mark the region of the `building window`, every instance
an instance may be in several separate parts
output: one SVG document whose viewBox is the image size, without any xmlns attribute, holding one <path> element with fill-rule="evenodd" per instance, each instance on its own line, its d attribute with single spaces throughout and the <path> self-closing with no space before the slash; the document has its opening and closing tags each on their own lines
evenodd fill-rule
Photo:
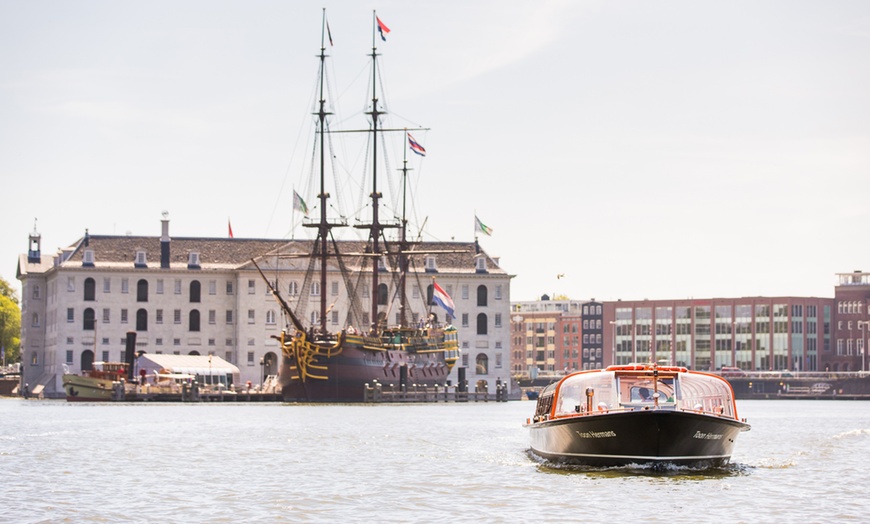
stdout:
<svg viewBox="0 0 870 524">
<path fill-rule="evenodd" d="M 137 302 L 148 302 L 148 298 L 149 286 L 147 280 L 141 278 L 137 283 Z"/>
<path fill-rule="evenodd" d="M 192 280 L 189 287 L 190 299 L 191 303 L 201 303 L 201 283 L 197 280 Z"/>
<path fill-rule="evenodd" d="M 102 321 L 105 325 L 106 324 L 110 323 L 110 309 L 108 308 L 104 308 L 102 312 Z"/>
<path fill-rule="evenodd" d="M 331 295 L 334 296 L 338 296 L 339 292 L 339 283 L 338 281 L 335 281 L 331 282 Z"/>
<path fill-rule="evenodd" d="M 462 285 L 461 288 L 461 295 L 462 299 L 467 300 L 469 297 L 469 286 L 467 285 Z"/>
<path fill-rule="evenodd" d="M 320 294 L 320 286 L 319 282 L 312 282 L 310 288 L 310 294 L 313 296 L 319 296 Z"/>
<path fill-rule="evenodd" d="M 488 291 L 486 285 L 480 285 L 477 289 L 477 306 L 484 307 L 488 306 Z"/>
<path fill-rule="evenodd" d="M 231 310 L 226 310 L 226 314 L 225 316 L 226 320 L 226 324 L 229 325 L 233 324 L 233 311 Z"/>
<path fill-rule="evenodd" d="M 476 356 L 476 375 L 488 375 L 488 358 L 486 354 L 481 353 Z"/>
<path fill-rule="evenodd" d="M 381 282 L 378 286 L 378 292 L 377 301 L 378 305 L 387 305 L 388 301 L 388 286 Z"/>
<path fill-rule="evenodd" d="M 294 281 L 293 281 L 289 283 L 289 285 L 288 292 L 290 296 L 294 296 L 298 295 L 299 291 L 298 290 L 298 283 Z"/>
<path fill-rule="evenodd" d="M 137 251 L 135 256 L 135 260 L 134 267 L 147 267 L 146 251 Z"/>
<path fill-rule="evenodd" d="M 157 309 L 155 313 L 155 321 L 158 325 L 163 323 L 163 310 L 161 309 Z"/>
<path fill-rule="evenodd" d="M 248 294 L 255 294 L 256 290 L 256 287 L 255 280 L 249 278 L 248 283 Z"/>
<path fill-rule="evenodd" d="M 214 325 L 212 324 L 216 324 L 216 311 L 214 310 L 209 310 L 208 315 L 208 323 Z"/>
<path fill-rule="evenodd" d="M 182 283 L 180 279 L 175 279 L 174 282 L 174 294 L 179 295 L 182 293 Z"/>
<path fill-rule="evenodd" d="M 121 323 L 126 324 L 128 321 L 128 310 L 126 309 L 121 309 Z"/>
<path fill-rule="evenodd" d="M 194 332 L 200 332 L 200 312 L 195 309 L 190 311 L 189 316 L 189 331 Z"/>
<path fill-rule="evenodd" d="M 179 309 L 175 309 L 173 313 L 173 317 L 174 324 L 181 324 L 181 310 Z"/>
<path fill-rule="evenodd" d="M 247 351 L 247 362 L 248 366 L 253 366 L 254 364 L 254 353 L 253 351 L 249 351 L 248 353 Z M 253 340 L 249 340 L 250 343 Z M 252 345 L 254 344 L 250 344 L 248 345 Z"/>
<path fill-rule="evenodd" d="M 461 322 L 462 327 L 468 327 L 469 325 L 469 317 L 468 313 L 462 313 Z"/>
<path fill-rule="evenodd" d="M 129 291 L 129 282 L 127 278 L 122 278 L 121 281 L 121 292 L 126 295 Z"/>
<path fill-rule="evenodd" d="M 95 313 L 94 309 L 90 308 L 85 308 L 83 316 L 83 330 L 92 331 L 95 329 Z"/>
<path fill-rule="evenodd" d="M 111 279 L 107 277 L 103 279 L 103 292 L 106 293 L 110 293 L 111 291 Z"/>
<path fill-rule="evenodd" d="M 147 331 L 147 311 L 144 309 L 138 309 L 136 315 L 136 331 Z"/>
<path fill-rule="evenodd" d="M 84 301 L 95 301 L 95 280 L 89 277 L 85 279 L 84 284 Z"/>
<path fill-rule="evenodd" d="M 495 297 L 494 295 L 495 300 L 502 300 L 502 286 L 500 285 L 496 285 L 495 290 Z"/>
<path fill-rule="evenodd" d="M 73 364 L 73 358 L 74 353 L 73 350 L 67 350 L 66 353 L 66 358 L 65 362 L 68 364 Z"/>
<path fill-rule="evenodd" d="M 255 310 L 253 309 L 249 309 L 248 312 L 248 323 L 250 324 L 254 324 L 255 322 Z"/>
<path fill-rule="evenodd" d="M 216 280 L 209 280 L 208 287 L 209 296 L 210 295 L 216 295 Z"/>
<path fill-rule="evenodd" d="M 163 294 L 164 292 L 164 280 L 162 279 L 157 279 L 156 282 L 156 293 L 159 294 Z"/>
<path fill-rule="evenodd" d="M 74 312 L 74 308 L 67 308 L 67 322 L 70 323 L 74 323 L 75 319 L 73 318 L 75 317 Z"/>
<path fill-rule="evenodd" d="M 227 282 L 226 280 L 226 294 L 229 295 L 233 295 L 234 291 L 233 281 L 228 280 Z"/>
<path fill-rule="evenodd" d="M 437 272 L 436 257 L 432 256 L 427 256 L 425 260 L 425 272 Z"/>
<path fill-rule="evenodd" d="M 485 335 L 488 333 L 487 326 L 487 316 L 484 312 L 477 315 L 477 335 Z"/>
<path fill-rule="evenodd" d="M 67 291 L 70 292 L 74 292 L 75 290 L 75 281 L 74 277 L 69 276 L 67 282 Z"/>
<path fill-rule="evenodd" d="M 266 312 L 266 319 L 265 321 L 267 325 L 273 325 L 276 323 L 275 318 L 276 318 L 275 311 L 273 310 L 269 310 L 267 311 Z"/>
<path fill-rule="evenodd" d="M 497 327 L 501 327 L 502 325 L 502 320 L 501 313 L 496 313 L 494 316 L 494 326 Z"/>
</svg>

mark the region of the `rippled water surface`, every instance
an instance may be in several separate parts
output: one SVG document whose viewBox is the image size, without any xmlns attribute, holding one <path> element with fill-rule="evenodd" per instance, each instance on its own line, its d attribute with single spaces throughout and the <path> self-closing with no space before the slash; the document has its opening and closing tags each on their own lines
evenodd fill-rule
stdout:
<svg viewBox="0 0 870 524">
<path fill-rule="evenodd" d="M 754 428 L 740 435 L 730 467 L 714 471 L 570 468 L 549 466 L 528 453 L 528 432 L 521 426 L 535 406 L 530 402 L 411 405 L 166 404 L 69 404 L 63 401 L 0 399 L 1 522 L 335 522 L 526 522 L 643 520 L 649 522 L 866 522 L 870 511 L 870 402 L 828 401 L 743 401 L 737 406 Z"/>
</svg>

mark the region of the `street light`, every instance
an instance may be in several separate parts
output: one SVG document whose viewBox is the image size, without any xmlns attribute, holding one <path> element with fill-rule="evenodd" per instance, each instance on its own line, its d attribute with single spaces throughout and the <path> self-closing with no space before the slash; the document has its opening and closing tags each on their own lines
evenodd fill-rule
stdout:
<svg viewBox="0 0 870 524">
<path fill-rule="evenodd" d="M 609 321 L 609 323 L 612 327 L 612 342 L 611 361 L 611 365 L 614 365 L 616 362 L 616 321 Z"/>
<path fill-rule="evenodd" d="M 862 367 L 861 369 L 862 375 L 866 368 L 865 365 L 866 353 L 864 333 L 864 326 L 866 325 L 870 326 L 870 321 L 858 321 L 857 324 L 862 333 L 861 340 L 861 347 L 860 347 L 862 359 Z"/>
</svg>

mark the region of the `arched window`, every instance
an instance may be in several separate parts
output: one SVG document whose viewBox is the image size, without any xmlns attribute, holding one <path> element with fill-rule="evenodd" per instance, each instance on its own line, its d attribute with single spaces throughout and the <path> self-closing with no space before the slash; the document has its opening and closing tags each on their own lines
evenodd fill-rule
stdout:
<svg viewBox="0 0 870 524">
<path fill-rule="evenodd" d="M 93 364 L 95 356 L 93 351 L 89 350 L 84 350 L 81 356 L 81 370 L 84 371 L 93 370 Z"/>
<path fill-rule="evenodd" d="M 387 305 L 388 301 L 388 287 L 385 283 L 378 284 L 378 295 L 377 299 L 378 305 Z"/>
<path fill-rule="evenodd" d="M 484 306 L 484 307 L 488 305 L 488 293 L 486 285 L 480 285 L 477 289 L 477 306 Z"/>
<path fill-rule="evenodd" d="M 149 289 L 147 280 L 141 278 L 137 283 L 137 302 L 148 302 L 148 295 Z"/>
<path fill-rule="evenodd" d="M 146 309 L 138 309 L 136 315 L 136 331 L 147 331 L 148 327 L 148 317 Z"/>
<path fill-rule="evenodd" d="M 84 284 L 84 301 L 95 301 L 95 280 L 89 277 L 85 279 Z"/>
<path fill-rule="evenodd" d="M 477 317 L 477 335 L 485 335 L 488 333 L 487 328 L 487 315 L 483 313 L 479 313 Z"/>
<path fill-rule="evenodd" d="M 431 306 L 432 305 L 436 305 L 434 301 L 434 286 L 431 284 L 427 286 L 427 299 L 426 303 Z"/>
<path fill-rule="evenodd" d="M 476 356 L 476 375 L 488 375 L 488 358 L 486 354 L 481 353 Z"/>
<path fill-rule="evenodd" d="M 194 309 L 190 311 L 189 316 L 189 331 L 194 332 L 200 332 L 200 312 Z"/>
<path fill-rule="evenodd" d="M 197 280 L 193 280 L 190 284 L 190 290 L 189 288 L 190 296 L 190 303 L 197 303 L 201 302 L 201 283 Z"/>
<path fill-rule="evenodd" d="M 83 316 L 83 330 L 91 331 L 95 329 L 95 314 L 94 309 L 90 308 L 85 308 Z"/>
</svg>

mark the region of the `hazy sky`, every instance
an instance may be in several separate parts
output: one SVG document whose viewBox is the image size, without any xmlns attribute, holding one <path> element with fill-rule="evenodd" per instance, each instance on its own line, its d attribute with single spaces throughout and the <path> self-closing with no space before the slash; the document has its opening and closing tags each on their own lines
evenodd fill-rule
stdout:
<svg viewBox="0 0 870 524">
<path fill-rule="evenodd" d="M 14 283 L 17 260 L 37 219 L 44 253 L 68 245 L 85 233 L 159 236 L 161 211 L 169 210 L 172 236 L 226 237 L 229 217 L 236 237 L 290 238 L 292 187 L 314 204 L 308 161 L 322 10 L 325 6 L 335 46 L 329 49 L 334 130 L 365 127 L 373 10 L 392 31 L 378 47 L 390 126 L 428 127 L 413 134 L 429 151 L 424 161 L 412 160 L 416 204 L 411 229 L 427 240 L 473 240 L 474 213 L 495 231 L 480 244 L 513 275 L 512 300 L 534 300 L 544 293 L 599 300 L 762 295 L 833 296 L 834 273 L 870 268 L 870 1 L 798 1 L 385 1 L 377 4 L 355 1 L 0 1 L 0 174 L 3 207 L 0 234 L 0 276 Z M 350 136 L 333 151 L 342 189 L 342 211 L 352 216 L 361 204 L 362 151 Z M 400 167 L 401 137 L 394 133 L 388 169 Z M 381 187 L 395 190 L 395 180 L 384 177 Z M 297 223 L 296 238 L 309 235 Z"/>
</svg>

